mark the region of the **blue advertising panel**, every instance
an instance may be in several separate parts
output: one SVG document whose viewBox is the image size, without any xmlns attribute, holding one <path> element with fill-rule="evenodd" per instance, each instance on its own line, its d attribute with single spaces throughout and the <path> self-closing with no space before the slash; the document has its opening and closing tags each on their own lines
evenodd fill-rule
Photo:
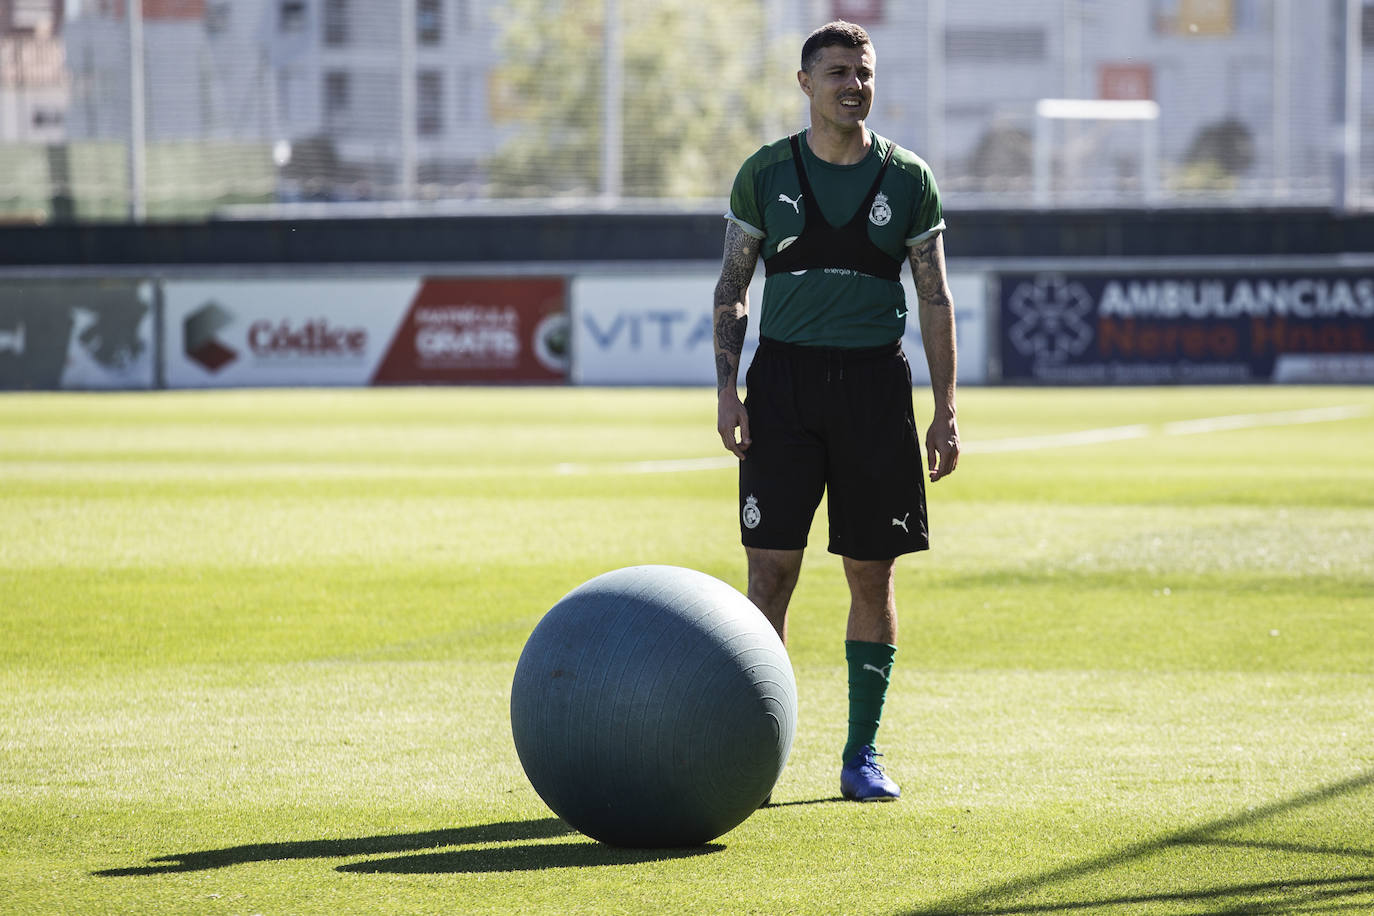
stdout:
<svg viewBox="0 0 1374 916">
<path fill-rule="evenodd" d="M 1002 380 L 1062 384 L 1256 382 L 1374 382 L 1374 271 L 1283 273 L 1213 271 L 1205 273 L 1054 272 L 1001 274 L 1000 279 L 1000 350 Z"/>
</svg>

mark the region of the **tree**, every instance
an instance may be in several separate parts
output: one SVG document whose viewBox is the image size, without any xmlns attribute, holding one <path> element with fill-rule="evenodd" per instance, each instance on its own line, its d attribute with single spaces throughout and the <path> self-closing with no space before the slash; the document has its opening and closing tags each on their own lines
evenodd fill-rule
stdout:
<svg viewBox="0 0 1374 916">
<path fill-rule="evenodd" d="M 1253 166 L 1255 158 L 1255 143 L 1249 128 L 1239 119 L 1231 117 L 1202 126 L 1192 139 L 1184 155 L 1182 167 L 1174 177 L 1173 184 L 1178 189 L 1191 191 L 1228 190 L 1235 187 L 1237 176 L 1247 173 Z"/>
<path fill-rule="evenodd" d="M 763 143 L 801 125 L 803 98 L 792 77 L 797 65 L 787 57 L 801 46 L 796 37 L 765 43 L 762 10 L 756 0 L 645 0 L 620 4 L 623 57 L 623 194 L 628 197 L 695 198 L 725 196 L 739 164 Z M 494 70 L 493 108 L 497 126 L 507 136 L 487 168 L 495 196 L 590 196 L 600 192 L 604 58 L 603 46 L 604 0 L 506 0 L 502 19 L 509 24 L 501 44 L 502 62 Z"/>
<path fill-rule="evenodd" d="M 978 179 L 981 187 L 996 190 L 1008 187 L 1025 187 L 1031 184 L 1033 165 L 1033 138 L 1025 129 L 1009 124 L 995 122 L 988 127 L 979 140 L 970 158 L 969 169 L 972 176 Z"/>
</svg>

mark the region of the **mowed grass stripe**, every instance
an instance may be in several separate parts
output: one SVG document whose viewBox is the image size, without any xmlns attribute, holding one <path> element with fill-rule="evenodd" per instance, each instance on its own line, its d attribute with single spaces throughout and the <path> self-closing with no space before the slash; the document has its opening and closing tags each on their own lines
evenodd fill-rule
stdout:
<svg viewBox="0 0 1374 916">
<path fill-rule="evenodd" d="M 790 647 L 802 696 L 798 740 L 774 801 L 708 849 L 624 853 L 567 833 L 527 786 L 510 742 L 507 709 L 515 658 L 539 615 L 570 588 L 607 569 L 648 561 L 694 566 L 743 587 L 732 467 L 628 473 L 717 451 L 710 390 L 445 389 L 0 396 L 0 887 L 6 912 L 816 913 L 1135 912 L 1367 912 L 1372 898 L 1374 658 L 1374 390 L 1360 388 L 964 390 L 960 423 L 971 444 L 1143 425 L 1148 437 L 1002 453 L 970 451 L 955 476 L 930 487 L 934 550 L 900 561 L 901 646 L 880 741 L 906 798 L 880 810 L 834 802 L 845 715 L 842 630 L 848 595 L 818 520 L 797 596 Z M 1223 418 L 1207 435 L 1164 435 L 1168 424 Z M 1318 417 L 1321 422 L 1272 426 L 1224 417 Z M 557 474 L 564 463 L 613 472 Z"/>
</svg>

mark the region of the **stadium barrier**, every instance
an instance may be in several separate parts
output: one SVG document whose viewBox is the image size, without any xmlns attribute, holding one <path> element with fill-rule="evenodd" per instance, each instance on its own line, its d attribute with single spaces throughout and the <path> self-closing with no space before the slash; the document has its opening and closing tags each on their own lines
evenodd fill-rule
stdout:
<svg viewBox="0 0 1374 916">
<path fill-rule="evenodd" d="M 684 212 L 664 205 L 652 210 L 611 209 L 592 200 L 554 210 L 511 201 L 467 205 L 470 215 L 426 215 L 423 206 L 395 204 L 385 215 L 351 214 L 345 205 L 306 206 L 297 217 L 274 219 L 215 219 L 193 222 L 150 221 L 145 223 L 95 222 L 0 225 L 0 268 L 133 266 L 274 265 L 434 264 L 497 265 L 719 261 L 722 247 L 724 205 Z M 1001 210 L 981 209 L 947 212 L 947 253 L 952 267 L 969 260 L 1128 258 L 1253 258 L 1347 256 L 1374 252 L 1374 211 L 1339 212 L 1318 208 L 1276 207 L 1272 209 Z"/>
<path fill-rule="evenodd" d="M 533 273 L 416 272 L 402 265 L 302 270 L 260 267 L 119 272 L 60 278 L 9 273 L 0 277 L 0 389 L 116 389 L 431 384 L 711 385 L 714 381 L 710 304 L 718 267 L 714 262 L 621 265 L 543 265 Z M 952 271 L 962 384 L 1374 383 L 1374 263 L 1354 268 L 1352 259 L 1190 261 L 1141 259 L 1087 262 L 1040 261 L 986 262 L 981 269 Z M 912 314 L 904 340 L 917 385 L 928 382 L 919 325 Z M 745 347 L 745 368 L 758 342 L 755 320 Z M 907 304 L 917 300 L 907 276 Z"/>
<path fill-rule="evenodd" d="M 151 278 L 114 276 L 95 278 L 33 278 L 0 282 L 0 389 L 138 389 L 155 387 L 159 345 L 153 325 L 159 287 Z"/>
<path fill-rule="evenodd" d="M 713 385 L 715 381 L 710 303 L 720 267 L 712 262 L 690 270 L 678 268 L 668 272 L 642 269 L 580 274 L 572 282 L 573 361 L 570 381 L 584 385 Z M 987 384 L 988 352 L 986 274 L 955 272 L 950 277 L 957 313 L 960 378 L 967 384 Z M 909 356 L 915 384 L 930 382 L 914 305 L 917 299 L 909 274 L 903 280 L 909 312 L 903 344 Z M 749 323 L 740 372 L 746 371 L 758 343 L 758 320 Z M 763 281 L 761 268 L 751 286 L 752 301 L 758 303 Z"/>
<path fill-rule="evenodd" d="M 998 379 L 1003 382 L 1055 384 L 1292 383 L 1374 383 L 1374 271 L 1305 264 L 1281 266 L 1254 261 L 1229 267 L 1187 268 L 1139 264 L 1103 269 L 999 273 L 998 278 Z"/>
<path fill-rule="evenodd" d="M 419 217 L 0 227 L 0 389 L 503 383 L 707 385 L 713 383 L 709 314 L 723 231 L 720 213 L 587 213 Z M 1374 214 L 1303 211 L 1158 211 L 974 211 L 951 214 L 948 247 L 957 313 L 962 383 L 1061 384 L 1228 382 L 1374 382 Z M 909 318 L 906 344 L 918 382 L 925 381 L 918 324 Z"/>
<path fill-rule="evenodd" d="M 254 273 L 252 267 L 206 277 L 179 271 L 175 276 L 62 280 L 8 276 L 0 286 L 0 388 L 15 389 L 176 388 L 444 384 L 713 385 L 711 302 L 717 263 L 610 269 L 603 265 L 554 273 L 429 275 L 393 270 Z M 970 385 L 987 382 L 986 275 L 956 273 L 950 278 L 958 303 L 961 379 Z M 913 313 L 905 339 L 916 382 L 928 382 L 919 327 Z M 758 343 L 756 320 L 746 345 L 745 367 Z M 916 297 L 906 278 L 908 304 Z"/>
<path fill-rule="evenodd" d="M 239 278 L 168 280 L 163 286 L 165 302 L 162 321 L 166 384 L 171 387 L 367 386 L 395 384 L 562 383 L 568 371 L 566 280 L 560 276 L 447 277 L 435 276 L 352 277 L 338 274 L 311 278 Z"/>
<path fill-rule="evenodd" d="M 361 276 L 345 272 L 273 277 L 246 269 L 229 275 L 161 277 L 146 275 L 61 279 L 11 275 L 0 278 L 0 390 L 58 390 L 495 383 L 564 383 L 570 366 L 567 279 L 563 276 L 422 276 L 412 273 Z"/>
</svg>

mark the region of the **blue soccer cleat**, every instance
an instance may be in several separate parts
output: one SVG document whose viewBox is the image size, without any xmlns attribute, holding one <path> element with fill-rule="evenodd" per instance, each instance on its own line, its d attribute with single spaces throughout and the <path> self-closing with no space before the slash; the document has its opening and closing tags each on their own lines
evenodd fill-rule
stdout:
<svg viewBox="0 0 1374 916">
<path fill-rule="evenodd" d="M 843 767 L 841 773 L 841 794 L 845 799 L 863 802 L 878 801 L 893 801 L 900 798 L 900 789 L 893 780 L 888 777 L 875 758 L 882 755 L 878 754 L 872 746 L 863 746 Z"/>
</svg>

